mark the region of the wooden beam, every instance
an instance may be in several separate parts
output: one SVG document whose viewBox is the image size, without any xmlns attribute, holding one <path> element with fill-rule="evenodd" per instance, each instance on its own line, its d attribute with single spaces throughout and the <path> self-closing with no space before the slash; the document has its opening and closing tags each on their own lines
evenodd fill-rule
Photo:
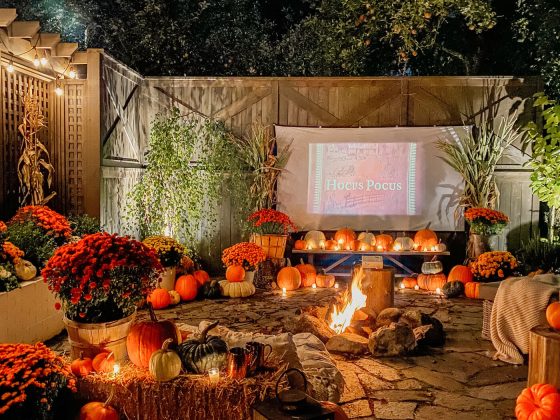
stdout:
<svg viewBox="0 0 560 420">
<path fill-rule="evenodd" d="M 87 52 L 83 51 L 76 51 L 72 56 L 72 63 L 76 65 L 85 64 L 87 64 L 87 56 L 88 58 Z"/>
<path fill-rule="evenodd" d="M 271 94 L 272 90 L 270 86 L 256 87 L 252 92 L 240 99 L 226 106 L 215 113 L 211 117 L 222 120 L 228 119 L 236 115 L 256 103 L 260 101 L 267 96 Z"/>
<path fill-rule="evenodd" d="M 101 118 L 100 114 L 101 104 L 101 88 L 100 84 L 101 70 L 101 54 L 99 50 L 91 49 L 87 51 L 88 57 L 88 69 L 85 100 L 86 106 L 85 124 L 83 144 L 83 156 L 88 158 L 83 159 L 84 208 L 85 212 L 94 217 L 99 217 L 100 213 L 100 177 L 101 155 Z"/>
<path fill-rule="evenodd" d="M 285 83 L 280 83 L 280 87 L 279 92 L 281 96 L 283 96 L 291 101 L 299 107 L 314 115 L 322 124 L 334 126 L 338 125 L 340 120 L 335 116 L 300 93 Z"/>
<path fill-rule="evenodd" d="M 17 17 L 17 12 L 15 8 L 1 8 L 0 11 L 0 27 L 6 27 L 10 25 Z"/>
<path fill-rule="evenodd" d="M 38 48 L 48 48 L 52 49 L 56 47 L 60 42 L 61 38 L 60 34 L 56 33 L 44 33 L 40 32 L 32 38 L 31 43 Z"/>
<path fill-rule="evenodd" d="M 8 28 L 8 33 L 11 38 L 32 38 L 39 32 L 40 28 L 40 21 L 14 21 Z"/>
<path fill-rule="evenodd" d="M 57 44 L 55 49 L 51 51 L 51 55 L 54 57 L 71 57 L 78 48 L 78 43 L 70 43 L 62 42 L 58 44 Z"/>
</svg>

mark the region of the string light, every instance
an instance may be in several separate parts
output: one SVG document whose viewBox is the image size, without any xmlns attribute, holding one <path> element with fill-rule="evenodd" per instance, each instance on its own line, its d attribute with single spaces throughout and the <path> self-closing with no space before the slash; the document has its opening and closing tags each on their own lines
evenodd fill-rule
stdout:
<svg viewBox="0 0 560 420">
<path fill-rule="evenodd" d="M 43 53 L 43 55 L 40 59 L 40 64 L 44 66 L 46 66 L 48 64 L 48 60 L 47 55 L 45 50 Z"/>
<path fill-rule="evenodd" d="M 35 57 L 34 55 L 33 63 L 35 67 L 39 67 L 41 63 L 41 62 L 38 56 L 37 51 L 35 48 Z"/>
<path fill-rule="evenodd" d="M 63 88 L 60 86 L 58 80 L 57 80 L 54 91 L 57 96 L 62 96 L 64 92 Z"/>
<path fill-rule="evenodd" d="M 6 69 L 8 73 L 12 73 L 14 72 L 14 68 L 13 61 L 14 60 L 10 59 L 9 64 L 8 64 Z"/>
<path fill-rule="evenodd" d="M 77 76 L 76 70 L 75 69 L 72 65 L 69 70 L 68 76 L 72 79 L 75 79 Z"/>
</svg>

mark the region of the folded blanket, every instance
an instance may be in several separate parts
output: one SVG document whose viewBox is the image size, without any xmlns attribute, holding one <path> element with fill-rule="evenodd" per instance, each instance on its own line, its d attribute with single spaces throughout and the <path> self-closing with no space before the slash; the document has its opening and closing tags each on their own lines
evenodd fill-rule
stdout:
<svg viewBox="0 0 560 420">
<path fill-rule="evenodd" d="M 490 327 L 491 339 L 496 351 L 494 358 L 513 364 L 522 364 L 524 360 L 522 354 L 527 354 L 529 350 L 529 333 L 532 328 L 545 323 L 545 311 L 552 295 L 558 292 L 558 277 L 552 274 L 544 274 L 532 277 L 510 278 L 502 282 L 497 292 L 492 309 Z"/>
</svg>

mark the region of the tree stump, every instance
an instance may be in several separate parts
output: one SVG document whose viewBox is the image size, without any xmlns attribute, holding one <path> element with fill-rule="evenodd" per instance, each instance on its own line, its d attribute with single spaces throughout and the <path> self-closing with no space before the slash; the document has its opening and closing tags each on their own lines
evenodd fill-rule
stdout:
<svg viewBox="0 0 560 420">
<path fill-rule="evenodd" d="M 390 268 L 385 268 L 383 269 L 364 269 L 364 277 L 362 281 L 362 292 L 367 296 L 366 307 L 378 314 L 384 309 L 389 308 L 394 306 L 394 269 Z"/>
<path fill-rule="evenodd" d="M 548 383 L 560 389 L 560 332 L 554 330 L 547 326 L 539 326 L 534 328 L 530 331 L 529 342 L 529 357 L 528 380 L 528 387 L 538 383 Z"/>
</svg>

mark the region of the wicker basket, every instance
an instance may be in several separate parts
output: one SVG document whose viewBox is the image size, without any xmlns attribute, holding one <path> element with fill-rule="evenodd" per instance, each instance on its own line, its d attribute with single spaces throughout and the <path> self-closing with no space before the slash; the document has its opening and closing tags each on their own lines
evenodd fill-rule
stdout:
<svg viewBox="0 0 560 420">
<path fill-rule="evenodd" d="M 493 301 L 487 300 L 483 300 L 483 316 L 482 331 L 481 335 L 483 339 L 491 340 L 490 329 L 490 323 L 493 304 Z"/>
<path fill-rule="evenodd" d="M 287 235 L 270 235 L 252 234 L 250 240 L 252 242 L 262 247 L 266 254 L 270 258 L 283 258 L 287 241 Z"/>
</svg>

